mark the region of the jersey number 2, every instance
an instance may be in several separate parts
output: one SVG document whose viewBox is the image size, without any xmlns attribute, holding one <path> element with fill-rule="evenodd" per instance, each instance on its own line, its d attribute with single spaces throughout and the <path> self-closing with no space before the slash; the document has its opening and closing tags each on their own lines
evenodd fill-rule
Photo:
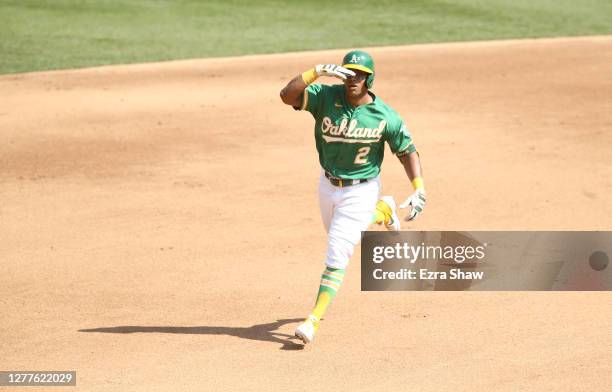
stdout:
<svg viewBox="0 0 612 392">
<path fill-rule="evenodd" d="M 370 151 L 370 147 L 363 147 L 359 149 L 358 148 L 358 153 L 356 155 L 354 162 L 356 164 L 366 164 L 367 162 L 367 155 Z"/>
</svg>

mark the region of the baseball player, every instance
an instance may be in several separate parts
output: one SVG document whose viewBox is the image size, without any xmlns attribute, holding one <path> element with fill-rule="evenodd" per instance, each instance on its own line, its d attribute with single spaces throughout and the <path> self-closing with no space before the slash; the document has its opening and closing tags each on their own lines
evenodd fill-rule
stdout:
<svg viewBox="0 0 612 392">
<path fill-rule="evenodd" d="M 412 207 L 406 220 L 414 220 L 424 209 L 426 198 L 419 156 L 402 118 L 389 106 L 371 91 L 375 75 L 374 61 L 368 53 L 356 49 L 346 54 L 340 66 L 332 64 L 320 64 L 292 79 L 280 92 L 282 101 L 298 110 L 307 110 L 315 119 L 314 136 L 322 170 L 319 182 L 319 202 L 323 223 L 328 234 L 328 241 L 325 261 L 326 267 L 323 273 L 314 309 L 302 324 L 297 327 L 295 335 L 305 343 L 311 342 L 319 326 L 319 322 L 341 286 L 347 265 L 355 247 L 361 239 L 361 232 L 366 230 L 371 223 L 384 224 L 388 230 L 400 230 L 400 224 L 394 199 L 389 195 L 379 199 L 380 185 L 379 174 L 386 142 L 402 163 L 415 191 L 401 204 L 400 208 Z M 342 80 L 343 84 L 329 85 L 313 84 L 320 76 L 331 76 Z"/>
</svg>

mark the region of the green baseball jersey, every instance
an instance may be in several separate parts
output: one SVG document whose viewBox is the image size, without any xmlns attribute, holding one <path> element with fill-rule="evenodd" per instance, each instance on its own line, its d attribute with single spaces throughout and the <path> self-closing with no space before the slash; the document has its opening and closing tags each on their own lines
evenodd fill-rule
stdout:
<svg viewBox="0 0 612 392">
<path fill-rule="evenodd" d="M 375 177 L 379 174 L 384 155 L 384 143 L 387 142 L 393 154 L 403 154 L 416 151 L 404 122 L 397 112 L 372 93 L 373 102 L 355 108 L 346 101 L 344 85 L 331 85 L 312 84 L 307 87 L 304 93 L 300 109 L 309 111 L 315 119 L 315 139 L 321 167 L 335 177 L 346 179 L 363 179 Z"/>
</svg>

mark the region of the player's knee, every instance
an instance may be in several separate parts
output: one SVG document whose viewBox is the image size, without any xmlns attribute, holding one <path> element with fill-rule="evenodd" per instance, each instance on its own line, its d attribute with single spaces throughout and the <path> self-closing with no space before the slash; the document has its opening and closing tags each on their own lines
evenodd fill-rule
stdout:
<svg viewBox="0 0 612 392">
<path fill-rule="evenodd" d="M 353 254 L 356 243 L 359 241 L 359 237 L 355 238 L 354 239 L 352 233 L 335 232 L 328 237 L 328 245 L 326 255 L 326 265 L 333 268 L 339 268 L 344 269 L 349 263 L 349 261 Z"/>
</svg>

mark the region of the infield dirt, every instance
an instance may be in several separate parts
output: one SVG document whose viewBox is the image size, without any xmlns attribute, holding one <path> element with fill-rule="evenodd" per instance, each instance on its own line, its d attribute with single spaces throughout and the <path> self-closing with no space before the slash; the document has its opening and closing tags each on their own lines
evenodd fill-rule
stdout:
<svg viewBox="0 0 612 392">
<path fill-rule="evenodd" d="M 359 292 L 359 249 L 348 270 L 346 280 L 314 343 L 304 349 L 291 337 L 296 324 L 309 312 L 318 286 L 326 240 L 317 205 L 318 165 L 310 116 L 283 105 L 277 94 L 289 79 L 317 63 L 338 62 L 345 50 L 174 62 L 4 76 L 0 77 L 0 304 L 0 370 L 77 370 L 78 391 L 254 390 L 395 390 L 432 391 L 603 390 L 612 383 L 611 363 L 612 297 L 608 292 Z M 522 229 L 612 230 L 612 37 L 581 38 L 429 45 L 369 49 L 378 64 L 374 91 L 404 116 L 422 156 L 429 202 L 423 215 L 404 230 Z M 383 192 L 401 200 L 412 191 L 399 163 L 389 153 L 382 170 Z"/>
</svg>

